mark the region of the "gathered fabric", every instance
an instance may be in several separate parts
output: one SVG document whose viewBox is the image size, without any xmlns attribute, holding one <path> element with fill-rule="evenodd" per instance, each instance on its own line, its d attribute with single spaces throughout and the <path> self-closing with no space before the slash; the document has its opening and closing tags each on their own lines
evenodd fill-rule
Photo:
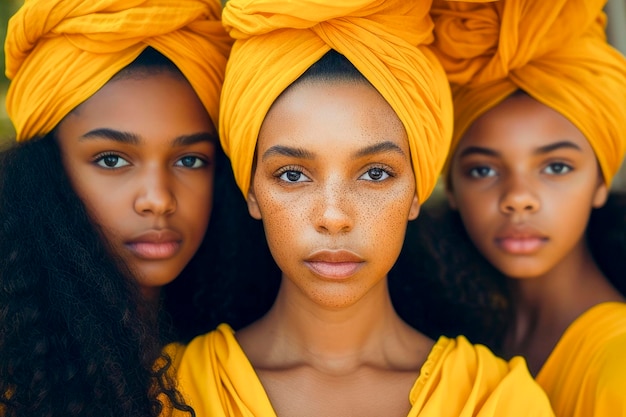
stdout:
<svg viewBox="0 0 626 417">
<path fill-rule="evenodd" d="M 624 396 L 624 388 L 626 384 L 626 360 L 624 353 L 626 346 L 626 302 L 604 302 L 589 309 L 570 324 L 547 359 L 536 378 L 549 397 L 556 415 L 574 417 L 601 416 L 626 417 L 626 400 Z"/>
<path fill-rule="evenodd" d="M 495 356 L 490 350 L 481 345 L 472 345 L 462 336 L 452 339 L 441 336 L 433 347 L 410 391 L 407 399 L 411 406 L 407 417 L 468 417 L 519 416 L 550 417 L 554 416 L 546 394 L 532 378 L 522 357 L 515 357 L 508 362 Z M 171 344 L 166 347 L 166 351 L 173 360 L 172 370 L 179 383 L 179 388 L 187 403 L 193 407 L 197 415 L 209 417 L 277 417 L 272 404 L 252 365 L 236 339 L 233 329 L 222 323 L 215 331 L 196 337 L 187 345 Z M 177 410 L 173 410 L 174 417 L 183 414 Z"/>
<path fill-rule="evenodd" d="M 24 4 L 10 20 L 5 44 L 6 74 L 11 81 L 7 95 L 7 111 L 15 127 L 18 142 L 48 134 L 72 110 L 94 94 L 116 74 L 139 56 L 144 49 L 152 47 L 172 61 L 188 80 L 198 95 L 216 126 L 218 122 L 219 98 L 227 59 L 232 41 L 221 25 L 221 4 L 218 0 L 75 0 L 26 0 Z"/>
<path fill-rule="evenodd" d="M 435 23 L 435 35 L 434 50 L 446 70 L 452 86 L 455 114 L 455 129 L 452 142 L 452 154 L 462 136 L 475 120 L 520 88 L 535 99 L 561 113 L 583 133 L 594 149 L 606 183 L 610 184 L 622 161 L 626 146 L 626 58 L 607 43 L 605 32 L 606 17 L 602 9 L 607 0 L 503 0 L 481 3 L 434 0 L 431 14 Z"/>
<path fill-rule="evenodd" d="M 424 202 L 432 192 L 448 151 L 452 129 L 452 111 L 450 90 L 443 69 L 428 46 L 432 41 L 433 24 L 429 15 L 430 1 L 419 2 L 400 0 L 299 0 L 284 2 L 265 0 L 229 0 L 224 8 L 223 21 L 226 28 L 235 41 L 227 68 L 221 104 L 220 135 L 223 147 L 230 158 L 237 183 L 246 197 L 248 192 L 257 138 L 263 121 L 271 106 L 279 95 L 312 65 L 332 48 L 346 57 L 382 95 L 395 111 L 405 127 L 408 136 L 419 201 Z"/>
</svg>

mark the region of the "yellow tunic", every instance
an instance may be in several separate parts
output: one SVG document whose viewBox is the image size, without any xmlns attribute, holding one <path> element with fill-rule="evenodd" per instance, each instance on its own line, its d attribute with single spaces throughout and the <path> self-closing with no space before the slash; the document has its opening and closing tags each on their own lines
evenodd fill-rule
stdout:
<svg viewBox="0 0 626 417">
<path fill-rule="evenodd" d="M 556 416 L 561 417 L 626 416 L 626 303 L 608 302 L 591 308 L 572 323 L 563 335 L 536 378 L 551 400 Z"/>
<path fill-rule="evenodd" d="M 422 368 L 420 374 L 410 392 L 409 400 L 412 406 L 408 416 L 467 417 L 508 416 L 553 416 L 547 397 L 529 374 L 524 359 L 517 357 L 508 362 L 496 357 L 484 346 L 470 344 L 463 336 L 452 340 L 442 336 L 434 346 Z M 258 417 L 276 417 L 270 401 L 253 368 L 234 336 L 234 332 L 228 325 L 222 324 L 215 331 L 195 338 L 188 346 L 170 345 L 167 350 L 174 359 L 180 389 L 189 405 L 193 407 L 199 417 L 223 417 L 227 416 Z"/>
</svg>

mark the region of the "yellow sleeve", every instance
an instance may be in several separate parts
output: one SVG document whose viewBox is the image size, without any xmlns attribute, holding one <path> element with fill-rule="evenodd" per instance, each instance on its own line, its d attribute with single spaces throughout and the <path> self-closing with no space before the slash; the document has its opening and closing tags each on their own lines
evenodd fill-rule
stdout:
<svg viewBox="0 0 626 417">
<path fill-rule="evenodd" d="M 587 367 L 586 371 L 580 370 L 585 373 L 583 389 L 578 397 L 574 416 L 579 417 L 601 417 L 605 416 L 618 417 L 626 417 L 626 354 L 626 333 L 612 340 L 591 362 L 581 361 L 580 367 Z"/>
<path fill-rule="evenodd" d="M 411 393 L 412 410 L 409 417 L 537 417 L 553 417 L 554 415 L 546 393 L 532 377 L 523 358 L 518 356 L 508 362 L 496 356 L 487 348 L 481 345 L 473 345 L 461 336 L 451 340 L 442 337 L 434 347 L 428 359 L 422 368 L 420 375 Z"/>
</svg>

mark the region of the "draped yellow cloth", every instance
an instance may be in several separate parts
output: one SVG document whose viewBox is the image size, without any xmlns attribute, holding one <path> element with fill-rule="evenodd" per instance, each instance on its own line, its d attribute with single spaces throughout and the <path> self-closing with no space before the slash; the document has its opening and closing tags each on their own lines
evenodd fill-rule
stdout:
<svg viewBox="0 0 626 417">
<path fill-rule="evenodd" d="M 544 388 L 552 403 L 556 416 L 579 417 L 607 416 L 622 417 L 626 416 L 626 328 L 626 303 L 609 302 L 598 305 L 590 309 L 574 321 L 565 332 L 535 379 Z"/>
<path fill-rule="evenodd" d="M 431 351 L 407 399 L 412 404 L 408 417 L 480 417 L 553 416 L 547 397 L 529 374 L 524 359 L 517 357 L 508 362 L 496 357 L 484 346 L 470 344 L 463 336 L 452 340 L 441 336 Z M 188 345 L 173 344 L 166 348 L 172 358 L 176 370 L 180 389 L 188 404 L 192 406 L 199 417 L 276 417 L 270 401 L 253 368 L 228 325 L 222 324 L 213 332 L 197 337 Z"/>
<path fill-rule="evenodd" d="M 448 150 L 452 128 L 452 111 L 449 87 L 441 66 L 426 45 L 432 42 L 432 21 L 429 15 L 430 1 L 382 0 L 305 0 L 283 1 L 261 0 L 229 0 L 224 8 L 223 21 L 226 28 L 235 41 L 227 69 L 221 104 L 220 133 L 223 147 L 231 160 L 236 180 L 244 195 L 248 193 L 256 141 L 262 123 L 270 107 L 278 96 L 307 69 L 332 48 L 347 57 L 391 105 L 403 123 L 408 135 L 419 200 L 424 202 L 432 191 Z"/>
<path fill-rule="evenodd" d="M 220 23 L 221 5 L 219 0 L 27 0 L 10 20 L 5 45 L 7 78 L 11 79 L 7 97 L 7 110 L 17 132 L 17 140 L 21 141 L 44 135 L 52 130 L 69 112 L 96 92 L 118 72 L 134 60 L 146 47 L 151 46 L 174 62 L 193 86 L 217 127 L 219 99 L 227 58 L 232 42 Z"/>
<path fill-rule="evenodd" d="M 607 0 L 504 0 L 480 4 L 440 0 L 434 0 L 432 14 L 435 24 L 435 36 L 434 49 L 447 72 L 453 91 L 455 111 L 455 131 L 453 135 L 452 152 L 467 129 L 478 117 L 495 106 L 517 89 L 521 89 L 537 100 L 564 115 L 585 135 L 595 152 L 606 183 L 610 184 L 622 161 L 626 147 L 626 59 L 607 43 L 605 33 L 606 17 L 601 9 Z"/>
</svg>

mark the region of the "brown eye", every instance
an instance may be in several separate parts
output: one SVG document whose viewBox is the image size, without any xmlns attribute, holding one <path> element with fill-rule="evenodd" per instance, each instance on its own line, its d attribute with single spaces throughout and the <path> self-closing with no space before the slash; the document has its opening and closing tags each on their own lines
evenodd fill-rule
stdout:
<svg viewBox="0 0 626 417">
<path fill-rule="evenodd" d="M 485 166 L 479 166 L 471 169 L 469 171 L 470 176 L 474 178 L 483 178 L 495 176 L 496 174 L 495 169 L 494 171 L 491 167 Z"/>
<path fill-rule="evenodd" d="M 556 175 L 563 175 L 571 171 L 572 167 L 564 163 L 550 163 L 545 169 L 545 170 L 547 174 Z"/>
<path fill-rule="evenodd" d="M 176 166 L 182 166 L 186 168 L 193 168 L 191 169 L 200 168 L 206 166 L 206 162 L 200 158 L 195 156 L 186 156 L 177 161 Z"/>
<path fill-rule="evenodd" d="M 377 182 L 382 181 L 386 179 L 390 176 L 389 174 L 385 169 L 377 167 L 368 169 L 359 179 Z"/>
<path fill-rule="evenodd" d="M 283 171 L 279 176 L 280 179 L 286 182 L 290 183 L 305 182 L 310 181 L 310 179 L 300 171 L 291 169 L 289 170 Z"/>
<path fill-rule="evenodd" d="M 120 168 L 125 166 L 130 165 L 128 162 L 118 155 L 111 154 L 109 155 L 104 155 L 94 161 L 98 166 L 109 169 L 113 169 Z"/>
</svg>

